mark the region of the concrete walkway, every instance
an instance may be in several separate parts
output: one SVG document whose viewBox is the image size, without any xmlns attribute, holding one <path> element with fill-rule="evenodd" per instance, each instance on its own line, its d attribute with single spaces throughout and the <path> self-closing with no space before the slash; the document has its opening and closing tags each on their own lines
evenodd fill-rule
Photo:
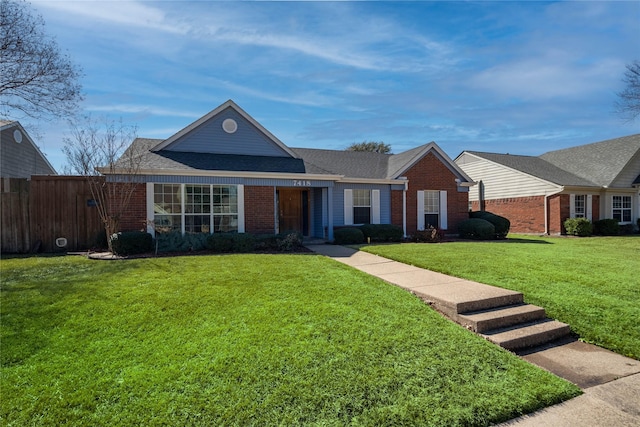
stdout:
<svg viewBox="0 0 640 427">
<path fill-rule="evenodd" d="M 524 359 L 576 384 L 584 390 L 584 394 L 571 400 L 501 424 L 506 426 L 640 426 L 640 362 L 574 339 L 568 339 L 518 353 Z M 306 246 L 311 250 L 408 290 L 431 304 L 446 315 L 448 310 L 458 307 L 473 307 L 473 301 L 497 298 L 510 298 L 512 292 L 488 285 L 453 277 L 408 265 L 371 254 L 336 245 L 321 244 Z"/>
</svg>

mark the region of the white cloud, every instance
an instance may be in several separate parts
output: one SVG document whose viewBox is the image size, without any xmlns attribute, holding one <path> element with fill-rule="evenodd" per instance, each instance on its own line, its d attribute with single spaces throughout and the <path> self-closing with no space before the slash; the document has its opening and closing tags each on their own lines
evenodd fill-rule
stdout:
<svg viewBox="0 0 640 427">
<path fill-rule="evenodd" d="M 132 27 L 139 27 L 158 30 L 169 33 L 182 34 L 187 33 L 188 27 L 167 18 L 166 13 L 160 9 L 138 1 L 113 0 L 109 1 L 94 1 L 90 0 L 80 1 L 49 1 L 35 0 L 34 3 L 39 7 L 52 9 L 65 14 L 69 14 L 70 23 L 75 19 L 90 19 L 109 22 L 114 24 Z"/>
<path fill-rule="evenodd" d="M 157 106 L 147 105 L 119 104 L 113 104 L 109 105 L 89 105 L 85 107 L 87 111 L 107 113 L 138 114 L 148 114 L 156 116 L 175 117 L 183 117 L 195 119 L 203 115 L 199 112 L 191 112 L 178 109 L 172 109 L 158 108 Z"/>
</svg>

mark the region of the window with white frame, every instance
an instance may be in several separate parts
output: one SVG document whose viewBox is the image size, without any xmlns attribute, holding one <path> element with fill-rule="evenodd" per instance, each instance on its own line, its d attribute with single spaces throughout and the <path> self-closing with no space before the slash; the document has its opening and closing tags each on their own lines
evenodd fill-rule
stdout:
<svg viewBox="0 0 640 427">
<path fill-rule="evenodd" d="M 612 196 L 612 217 L 622 223 L 631 222 L 631 207 L 632 205 L 631 196 Z"/>
<path fill-rule="evenodd" d="M 371 190 L 355 189 L 353 191 L 353 224 L 371 224 Z"/>
<path fill-rule="evenodd" d="M 214 232 L 238 232 L 238 195 L 237 186 L 221 185 L 214 185 L 212 189 L 213 191 L 213 210 Z"/>
<path fill-rule="evenodd" d="M 574 204 L 574 218 L 586 218 L 586 195 L 575 195 Z"/>
<path fill-rule="evenodd" d="M 433 227 L 434 228 L 439 228 L 440 202 L 440 191 L 424 191 L 424 220 L 425 228 Z"/>
<path fill-rule="evenodd" d="M 157 230 L 162 231 L 169 231 L 174 230 L 181 231 L 182 227 L 182 185 L 178 184 L 154 184 L 154 222 Z"/>
<path fill-rule="evenodd" d="M 175 184 L 153 184 L 154 191 L 153 218 L 157 231 L 168 231 L 172 230 L 197 233 L 226 232 L 239 232 L 239 226 L 238 185 L 207 185 Z"/>
<path fill-rule="evenodd" d="M 200 232 L 209 233 L 211 229 L 211 185 L 185 185 L 185 232 L 200 233 Z"/>
</svg>

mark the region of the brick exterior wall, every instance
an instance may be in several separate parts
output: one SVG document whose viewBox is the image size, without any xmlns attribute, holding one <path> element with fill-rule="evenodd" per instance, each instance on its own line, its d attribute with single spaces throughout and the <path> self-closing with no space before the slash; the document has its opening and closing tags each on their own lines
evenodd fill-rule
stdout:
<svg viewBox="0 0 640 427">
<path fill-rule="evenodd" d="M 402 205 L 403 199 L 403 191 L 399 190 L 391 190 L 391 224 L 396 225 L 402 227 L 403 225 Z"/>
<path fill-rule="evenodd" d="M 129 203 L 122 215 L 120 221 L 120 231 L 137 231 L 146 230 L 146 184 L 138 184 L 134 190 Z"/>
<path fill-rule="evenodd" d="M 544 196 L 530 196 L 532 197 L 511 198 L 488 200 L 484 200 L 484 210 L 509 219 L 511 223 L 510 232 L 521 233 L 545 233 L 545 227 Z M 472 202 L 472 210 L 476 211 L 481 210 L 478 201 Z"/>
<path fill-rule="evenodd" d="M 409 179 L 407 195 L 407 234 L 412 235 L 417 229 L 417 192 L 421 190 L 447 190 L 448 233 L 455 233 L 460 222 L 468 218 L 468 192 L 459 192 L 456 180 L 457 176 L 432 153 L 429 153 L 403 175 Z M 400 197 L 400 203 L 392 205 L 392 218 L 399 214 L 402 219 L 402 198 Z"/>
<path fill-rule="evenodd" d="M 511 223 L 510 231 L 516 233 L 522 233 L 541 234 L 545 232 L 544 196 L 533 196 L 529 197 L 513 198 L 490 200 L 484 200 L 484 210 L 503 216 L 509 219 Z M 570 217 L 570 194 L 561 194 L 548 197 L 548 220 L 549 234 L 560 234 L 567 233 L 563 225 L 565 220 Z M 600 217 L 599 207 L 600 199 L 598 195 L 592 195 L 592 221 L 597 221 Z M 479 201 L 473 201 L 472 206 L 473 211 L 480 210 Z"/>
<path fill-rule="evenodd" d="M 245 196 L 244 200 L 245 216 L 245 231 L 249 233 L 260 234 L 271 234 L 275 233 L 275 224 L 274 187 L 270 186 L 245 186 Z"/>
</svg>

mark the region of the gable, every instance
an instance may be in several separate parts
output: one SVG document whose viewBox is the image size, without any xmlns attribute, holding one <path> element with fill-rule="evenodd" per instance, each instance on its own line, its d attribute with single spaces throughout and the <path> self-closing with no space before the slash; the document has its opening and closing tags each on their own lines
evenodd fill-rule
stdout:
<svg viewBox="0 0 640 427">
<path fill-rule="evenodd" d="M 2 177 L 29 178 L 33 175 L 57 175 L 56 171 L 29 136 L 19 122 L 12 122 L 2 121 L 0 124 L 0 137 L 1 145 L 0 152 Z"/>
<path fill-rule="evenodd" d="M 416 168 L 420 168 L 421 160 L 431 153 L 454 177 L 467 185 L 473 185 L 473 181 L 469 175 L 453 161 L 449 157 L 434 141 L 430 143 L 407 151 L 394 156 L 396 161 L 390 162 L 389 178 L 398 178 L 411 172 Z"/>
<path fill-rule="evenodd" d="M 188 126 L 154 148 L 153 151 L 171 151 L 197 153 L 241 155 L 284 157 L 295 157 L 293 152 L 240 108 L 232 100 L 227 102 Z"/>
</svg>

